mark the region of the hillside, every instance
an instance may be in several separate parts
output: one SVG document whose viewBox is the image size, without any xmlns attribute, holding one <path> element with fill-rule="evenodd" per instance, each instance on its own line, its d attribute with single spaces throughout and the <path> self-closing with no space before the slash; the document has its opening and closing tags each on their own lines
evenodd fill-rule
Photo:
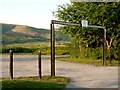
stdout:
<svg viewBox="0 0 120 90">
<path fill-rule="evenodd" d="M 21 43 L 36 42 L 49 42 L 50 38 L 50 30 L 40 28 L 36 28 L 24 25 L 7 24 L 2 24 L 2 23 L 0 24 L 2 27 L 2 43 L 3 45 L 8 44 Z M 65 35 L 61 35 L 61 33 L 57 31 L 56 32 L 56 41 L 67 41 L 69 40 L 67 36 Z"/>
</svg>

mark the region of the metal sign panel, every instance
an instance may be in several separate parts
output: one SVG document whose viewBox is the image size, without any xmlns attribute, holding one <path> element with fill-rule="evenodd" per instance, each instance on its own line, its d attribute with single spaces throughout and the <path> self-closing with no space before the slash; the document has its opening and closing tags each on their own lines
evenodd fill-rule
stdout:
<svg viewBox="0 0 120 90">
<path fill-rule="evenodd" d="M 81 21 L 82 27 L 88 27 L 88 21 L 87 20 L 83 20 Z"/>
</svg>

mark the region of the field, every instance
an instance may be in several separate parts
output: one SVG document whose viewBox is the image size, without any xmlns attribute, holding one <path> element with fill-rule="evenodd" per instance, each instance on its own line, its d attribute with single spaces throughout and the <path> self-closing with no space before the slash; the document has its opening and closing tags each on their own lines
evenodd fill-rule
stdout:
<svg viewBox="0 0 120 90">
<path fill-rule="evenodd" d="M 18 44 L 11 44 L 2 46 L 1 50 L 0 51 L 3 53 L 9 53 L 9 50 L 13 50 L 14 53 L 24 53 L 28 54 L 26 53 L 33 54 L 38 54 L 38 51 L 41 51 L 42 53 L 42 55 L 50 55 L 50 43 L 46 42 L 47 43 L 43 42 L 44 43 L 40 42 L 36 42 L 38 43 L 30 42 L 32 43 Z M 56 45 L 56 55 L 64 55 L 69 54 L 67 47 L 66 47 L 63 45 Z"/>
</svg>

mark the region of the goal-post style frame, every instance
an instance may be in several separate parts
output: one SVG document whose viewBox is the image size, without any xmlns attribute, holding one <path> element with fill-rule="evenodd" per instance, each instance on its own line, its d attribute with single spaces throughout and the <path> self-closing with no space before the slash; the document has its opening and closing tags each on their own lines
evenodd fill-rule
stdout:
<svg viewBox="0 0 120 90">
<path fill-rule="evenodd" d="M 80 24 L 72 23 L 61 21 L 55 20 L 51 20 L 50 29 L 50 35 L 51 33 L 50 37 L 51 35 L 50 39 L 51 39 L 50 43 L 51 47 L 50 46 L 51 50 L 51 76 L 55 76 L 55 31 L 54 24 L 66 25 L 71 26 L 77 26 L 82 27 L 82 25 Z M 106 65 L 106 31 L 105 27 L 100 26 L 88 25 L 88 27 L 96 28 L 100 28 L 104 29 L 104 36 L 103 39 L 104 37 L 103 43 L 104 41 L 103 46 L 103 65 Z"/>
</svg>

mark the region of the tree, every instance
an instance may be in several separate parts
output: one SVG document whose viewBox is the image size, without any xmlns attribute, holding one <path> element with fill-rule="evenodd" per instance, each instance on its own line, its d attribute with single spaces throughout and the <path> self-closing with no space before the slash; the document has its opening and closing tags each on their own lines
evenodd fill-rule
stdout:
<svg viewBox="0 0 120 90">
<path fill-rule="evenodd" d="M 120 36 L 120 2 L 116 2 L 112 3 L 110 2 L 98 3 L 94 3 L 80 2 L 82 3 L 76 2 L 74 2 L 70 4 L 62 5 L 58 6 L 57 12 L 56 10 L 54 13 L 54 14 L 58 19 L 59 20 L 71 22 L 80 23 L 82 19 L 83 20 L 88 20 L 90 25 L 94 25 L 105 26 L 105 27 L 107 31 L 107 40 L 106 40 L 108 51 L 109 49 L 109 57 L 113 56 L 111 51 L 113 47 L 114 51 L 116 47 L 119 42 Z M 101 29 L 87 28 L 73 27 L 66 26 L 59 28 L 61 29 L 63 33 L 67 33 L 69 36 L 80 40 L 80 44 L 82 41 L 82 43 L 84 42 L 87 46 L 95 48 L 101 46 L 103 43 L 102 36 L 103 38 L 103 30 Z"/>
</svg>

